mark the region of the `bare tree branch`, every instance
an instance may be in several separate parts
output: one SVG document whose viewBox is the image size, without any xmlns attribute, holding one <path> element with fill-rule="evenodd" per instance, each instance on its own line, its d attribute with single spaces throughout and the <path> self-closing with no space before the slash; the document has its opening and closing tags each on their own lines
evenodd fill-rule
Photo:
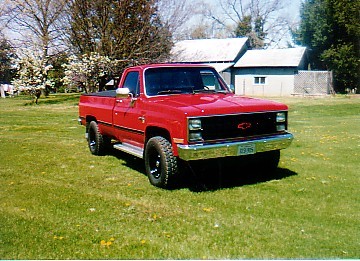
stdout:
<svg viewBox="0 0 360 261">
<path fill-rule="evenodd" d="M 290 0 L 224 0 L 218 0 L 217 3 L 218 8 L 211 8 L 204 12 L 203 11 L 203 16 L 219 25 L 222 31 L 227 32 L 228 36 L 248 36 L 254 48 L 260 48 L 271 43 L 276 43 L 280 42 L 282 37 L 288 33 L 289 24 L 288 20 L 281 16 L 285 6 Z M 251 31 L 244 35 L 237 35 L 236 30 L 239 25 L 245 26 L 243 25 L 250 19 Z"/>
<path fill-rule="evenodd" d="M 175 40 L 179 39 L 186 38 L 185 33 L 186 35 L 186 27 L 195 15 L 196 16 L 200 12 L 199 8 L 200 6 L 197 1 L 189 0 L 185 0 L 181 1 L 177 0 L 158 0 L 158 8 L 161 20 L 162 20 L 166 27 L 167 25 Z"/>
<path fill-rule="evenodd" d="M 59 44 L 56 41 L 61 33 L 61 29 L 55 26 L 63 13 L 68 0 L 12 0 L 9 2 L 11 7 L 9 27 L 14 31 L 24 36 L 30 32 L 39 39 L 43 50 L 43 58 L 48 57 L 50 48 Z M 23 39 L 25 43 L 27 39 Z"/>
</svg>

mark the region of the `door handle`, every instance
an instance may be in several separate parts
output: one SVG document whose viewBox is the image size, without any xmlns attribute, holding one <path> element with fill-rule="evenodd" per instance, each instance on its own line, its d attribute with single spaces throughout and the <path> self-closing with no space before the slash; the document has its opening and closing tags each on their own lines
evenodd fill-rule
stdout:
<svg viewBox="0 0 360 261">
<path fill-rule="evenodd" d="M 144 116 L 140 116 L 139 118 L 138 116 L 138 120 L 139 120 L 143 123 L 145 123 L 145 117 Z"/>
</svg>

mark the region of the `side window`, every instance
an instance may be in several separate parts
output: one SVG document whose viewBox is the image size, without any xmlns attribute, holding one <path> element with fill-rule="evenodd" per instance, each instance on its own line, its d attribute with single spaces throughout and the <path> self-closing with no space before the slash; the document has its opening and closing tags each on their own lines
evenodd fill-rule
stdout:
<svg viewBox="0 0 360 261">
<path fill-rule="evenodd" d="M 263 85 L 267 84 L 267 82 L 266 77 L 254 77 L 254 84 L 257 85 Z"/>
<path fill-rule="evenodd" d="M 212 71 L 200 71 L 201 76 L 203 84 L 205 87 L 211 90 L 219 90 L 221 89 L 219 85 L 218 79 L 216 77 L 213 73 Z"/>
<path fill-rule="evenodd" d="M 134 95 L 138 95 L 140 94 L 139 77 L 139 72 L 129 72 L 126 76 L 123 87 L 128 88 L 132 94 L 133 93 Z"/>
</svg>

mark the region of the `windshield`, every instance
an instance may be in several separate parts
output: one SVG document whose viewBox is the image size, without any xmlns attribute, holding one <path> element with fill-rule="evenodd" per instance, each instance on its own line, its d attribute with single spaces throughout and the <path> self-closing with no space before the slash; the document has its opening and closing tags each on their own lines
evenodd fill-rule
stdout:
<svg viewBox="0 0 360 261">
<path fill-rule="evenodd" d="M 145 71 L 145 80 L 146 94 L 150 96 L 171 94 L 188 93 L 211 92 L 209 93 L 215 92 L 228 93 L 228 90 L 221 83 L 220 77 L 215 70 L 210 68 L 182 67 L 166 67 L 162 68 L 151 68 Z"/>
</svg>

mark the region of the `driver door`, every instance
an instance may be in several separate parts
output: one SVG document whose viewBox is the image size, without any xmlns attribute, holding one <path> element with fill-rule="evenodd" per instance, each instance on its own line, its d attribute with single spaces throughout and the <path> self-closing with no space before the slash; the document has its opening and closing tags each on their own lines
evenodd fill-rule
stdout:
<svg viewBox="0 0 360 261">
<path fill-rule="evenodd" d="M 128 71 L 122 84 L 119 88 L 128 88 L 130 91 L 130 95 L 124 98 L 117 97 L 116 100 L 113 112 L 113 123 L 116 130 L 116 136 L 121 142 L 143 147 L 144 140 L 145 126 L 144 121 L 141 114 L 141 100 L 139 99 L 140 91 L 140 80 L 138 71 Z"/>
</svg>

